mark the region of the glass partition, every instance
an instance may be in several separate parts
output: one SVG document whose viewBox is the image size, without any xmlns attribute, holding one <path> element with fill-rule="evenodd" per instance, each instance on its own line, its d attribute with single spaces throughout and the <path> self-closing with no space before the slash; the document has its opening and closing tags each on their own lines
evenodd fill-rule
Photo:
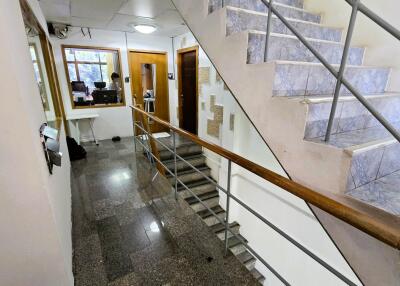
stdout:
<svg viewBox="0 0 400 286">
<path fill-rule="evenodd" d="M 104 107 L 113 106 L 121 106 L 125 105 L 120 59 L 120 54 L 118 49 L 72 46 L 62 46 L 65 68 L 69 85 L 72 108 L 79 108 Z"/>
</svg>

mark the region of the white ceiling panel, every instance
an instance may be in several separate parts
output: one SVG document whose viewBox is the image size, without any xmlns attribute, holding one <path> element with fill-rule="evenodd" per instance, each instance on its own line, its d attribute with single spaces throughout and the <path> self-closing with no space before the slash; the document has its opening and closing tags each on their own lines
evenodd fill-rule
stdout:
<svg viewBox="0 0 400 286">
<path fill-rule="evenodd" d="M 114 14 L 118 12 L 118 11 L 126 1 L 124 0 L 71 0 L 71 16 L 83 18 L 96 19 L 108 22 L 112 18 Z"/>
<path fill-rule="evenodd" d="M 175 8 L 170 0 L 128 0 L 126 4 L 120 9 L 118 13 L 128 15 L 145 17 L 154 18 L 166 10 L 175 10 Z"/>
<path fill-rule="evenodd" d="M 107 27 L 107 22 L 102 21 L 95 19 L 84 18 L 78 17 L 71 17 L 71 24 L 72 26 L 81 27 L 86 27 L 100 29 L 106 29 Z"/>
<path fill-rule="evenodd" d="M 40 1 L 40 6 L 47 21 L 52 21 L 56 22 L 69 23 L 70 21 L 71 14 L 70 13 L 70 8 L 69 3 L 55 3 Z"/>
</svg>

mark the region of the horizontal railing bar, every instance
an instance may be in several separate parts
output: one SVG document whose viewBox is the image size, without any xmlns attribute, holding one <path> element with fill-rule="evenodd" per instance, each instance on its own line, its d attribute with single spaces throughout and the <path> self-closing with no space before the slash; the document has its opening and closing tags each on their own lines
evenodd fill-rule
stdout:
<svg viewBox="0 0 400 286">
<path fill-rule="evenodd" d="M 287 240 L 298 248 L 313 259 L 318 262 L 318 263 L 347 284 L 355 286 L 357 285 L 335 269 L 326 262 L 320 258 L 311 251 L 298 242 L 293 238 L 278 227 L 266 219 L 258 213 L 245 204 L 245 203 L 235 196 L 231 194 L 230 197 L 263 222 L 286 239 Z"/>
<path fill-rule="evenodd" d="M 212 180 L 202 172 L 178 154 L 176 154 L 177 158 L 179 159 L 195 170 L 197 172 L 202 175 L 202 176 L 216 187 L 225 193 L 227 192 L 225 189 L 216 182 Z M 162 145 L 169 151 L 173 154 L 174 154 L 174 151 L 170 149 L 164 144 L 155 137 L 152 134 L 146 133 L 150 135 L 150 137 L 154 139 L 154 140 Z M 147 132 L 142 128 L 138 126 L 142 131 Z"/>
<path fill-rule="evenodd" d="M 394 37 L 399 40 L 400 40 L 400 31 L 392 25 L 379 16 L 362 3 L 360 3 L 358 9 L 363 14 L 377 24 L 382 28 L 389 33 Z M 353 5 L 355 1 L 353 0 L 344 0 L 351 5 Z"/>
<path fill-rule="evenodd" d="M 265 0 L 260 0 L 269 8 L 271 7 L 272 11 L 283 23 L 313 54 L 329 71 L 337 79 L 339 78 L 339 74 L 331 64 L 327 61 L 325 59 L 296 29 L 271 5 Z M 371 113 L 396 139 L 396 140 L 400 142 L 400 133 L 385 119 L 383 117 L 373 106 L 369 104 L 367 100 L 363 98 L 361 94 L 344 78 L 340 80 L 353 94 Z"/>
<path fill-rule="evenodd" d="M 234 232 L 231 228 L 232 227 L 228 227 L 229 232 L 239 240 L 244 247 L 248 250 L 259 260 L 283 283 L 288 286 L 292 285 L 282 277 L 277 271 L 260 256 L 254 249 L 250 247 L 246 241 L 245 241 Z"/>
<path fill-rule="evenodd" d="M 362 231 L 395 248 L 400 249 L 400 219 L 396 216 L 387 213 L 378 209 L 372 208 L 361 202 L 352 199 L 348 197 L 322 192 L 317 192 L 282 176 L 255 163 L 217 145 L 206 141 L 186 131 L 174 126 L 167 122 L 138 108 L 131 106 L 131 108 L 170 129 L 196 143 L 235 163 L 240 166 L 288 192 L 298 197 L 341 220 L 346 222 Z M 363 211 L 354 208 L 354 205 L 361 205 L 362 209 L 367 208 L 369 212 L 372 212 L 376 216 L 372 217 Z M 344 200 L 347 204 L 345 204 L 339 200 Z"/>
</svg>

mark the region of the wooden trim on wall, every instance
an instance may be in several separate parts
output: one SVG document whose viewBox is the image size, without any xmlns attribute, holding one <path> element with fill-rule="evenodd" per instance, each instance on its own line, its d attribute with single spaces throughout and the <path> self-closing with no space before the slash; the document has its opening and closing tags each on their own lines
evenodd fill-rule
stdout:
<svg viewBox="0 0 400 286">
<path fill-rule="evenodd" d="M 178 108 L 179 112 L 178 117 L 179 123 L 179 127 L 182 128 L 183 124 L 183 118 L 182 93 L 182 69 L 181 65 L 182 61 L 182 56 L 184 53 L 191 52 L 195 51 L 196 55 L 196 106 L 197 104 L 196 113 L 196 133 L 198 133 L 198 125 L 199 117 L 198 119 L 199 109 L 199 79 L 198 75 L 199 71 L 199 47 L 200 46 L 196 45 L 194 46 L 185 48 L 177 50 L 177 69 L 178 91 Z"/>
<path fill-rule="evenodd" d="M 62 44 L 61 49 L 63 60 L 64 68 L 66 76 L 68 86 L 70 101 L 72 109 L 81 109 L 102 108 L 106 108 L 121 107 L 126 106 L 126 102 L 124 82 L 124 78 L 122 69 L 121 58 L 121 50 L 118 48 L 104 47 L 92 46 L 74 45 Z M 69 76 L 68 63 L 66 58 L 65 49 L 69 48 L 74 49 L 91 50 L 110 51 L 114 51 L 118 53 L 119 73 L 121 81 L 121 87 L 122 103 L 110 104 L 99 104 L 91 106 L 75 106 L 73 99 L 73 97 L 71 85 L 71 81 Z"/>
</svg>

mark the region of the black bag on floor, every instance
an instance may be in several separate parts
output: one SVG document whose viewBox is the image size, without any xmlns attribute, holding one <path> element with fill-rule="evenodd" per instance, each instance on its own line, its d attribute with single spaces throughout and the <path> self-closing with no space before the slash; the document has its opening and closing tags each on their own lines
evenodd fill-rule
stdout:
<svg viewBox="0 0 400 286">
<path fill-rule="evenodd" d="M 86 157 L 86 150 L 80 145 L 78 145 L 74 138 L 68 136 L 66 137 L 67 141 L 67 144 L 69 152 L 70 160 L 73 161 L 83 159 Z"/>
</svg>

